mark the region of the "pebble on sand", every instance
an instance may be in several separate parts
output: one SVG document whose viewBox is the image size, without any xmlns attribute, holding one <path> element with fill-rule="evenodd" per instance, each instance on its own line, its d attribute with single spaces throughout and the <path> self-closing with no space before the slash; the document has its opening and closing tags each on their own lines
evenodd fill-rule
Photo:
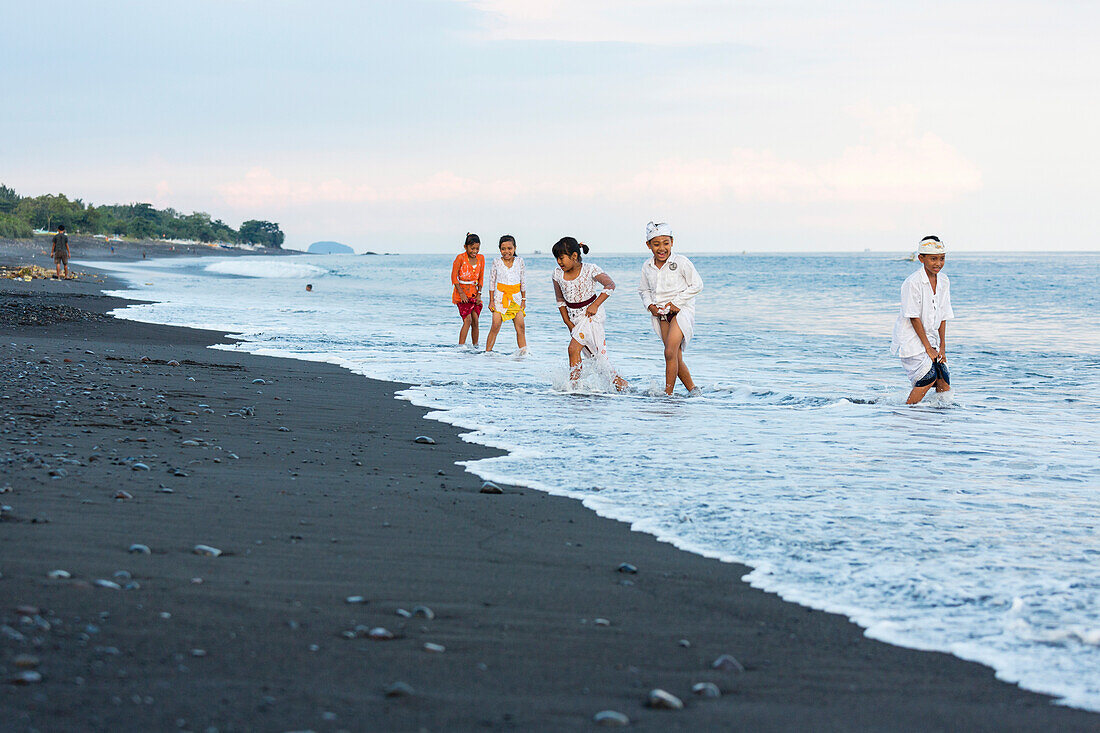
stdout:
<svg viewBox="0 0 1100 733">
<path fill-rule="evenodd" d="M 701 682 L 693 684 L 692 688 L 692 693 L 697 696 L 708 698 L 717 698 L 721 696 L 721 692 L 718 686 L 711 682 Z"/>
<path fill-rule="evenodd" d="M 150 467 L 146 464 L 142 462 L 137 462 L 132 465 L 132 470 L 137 471 L 149 471 Z"/>
<path fill-rule="evenodd" d="M 712 664 L 712 668 L 723 671 L 739 673 L 744 673 L 746 668 L 733 656 L 726 654 L 722 654 Z"/>
<path fill-rule="evenodd" d="M 607 727 L 620 727 L 630 725 L 630 720 L 628 716 L 618 711 L 612 710 L 605 710 L 599 712 L 594 715 L 593 720 L 596 724 Z"/>
<path fill-rule="evenodd" d="M 122 586 L 113 581 L 104 579 L 97 579 L 93 581 L 93 586 L 115 590 L 122 590 Z"/>
<path fill-rule="evenodd" d="M 684 705 L 682 700 L 668 692 L 659 688 L 655 688 L 648 693 L 647 700 L 647 704 L 649 708 L 659 709 L 678 710 L 683 709 Z"/>
<path fill-rule="evenodd" d="M 267 384 L 266 380 L 265 380 L 261 378 L 257 378 L 252 380 L 251 384 L 257 384 L 262 385 Z"/>
<path fill-rule="evenodd" d="M 349 604 L 363 604 L 367 603 L 367 599 L 363 596 L 359 595 L 353 595 L 345 598 L 345 602 Z"/>
<path fill-rule="evenodd" d="M 69 579 L 72 577 L 70 572 L 62 569 L 57 569 L 47 572 L 47 578 L 52 579 Z"/>
<path fill-rule="evenodd" d="M 114 494 L 114 498 L 120 500 L 125 500 L 132 499 L 133 495 L 127 491 L 123 490 L 119 490 Z"/>
<path fill-rule="evenodd" d="M 415 438 L 414 442 L 421 444 L 434 445 L 437 443 L 433 438 L 425 435 L 420 435 Z"/>
<path fill-rule="evenodd" d="M 129 546 L 128 552 L 135 554 L 143 554 L 147 555 L 151 554 L 151 549 L 147 545 L 136 543 Z"/>
<path fill-rule="evenodd" d="M 9 679 L 9 683 L 16 685 L 27 685 L 41 682 L 43 678 L 40 672 L 31 670 L 27 670 L 18 673 Z"/>
<path fill-rule="evenodd" d="M 620 564 L 617 568 L 617 572 L 627 574 L 636 574 L 638 571 L 637 567 L 629 563 L 623 563 Z"/>
<path fill-rule="evenodd" d="M 434 653 L 441 653 L 445 652 L 445 646 L 434 643 L 428 642 L 423 644 L 423 650 L 427 652 Z"/>
<path fill-rule="evenodd" d="M 413 688 L 407 683 L 400 681 L 396 681 L 384 688 L 384 693 L 386 697 L 399 697 L 412 696 L 414 692 Z"/>
<path fill-rule="evenodd" d="M 490 481 L 484 481 L 481 487 L 480 493 L 487 494 L 504 494 L 503 490 L 496 484 Z"/>
<path fill-rule="evenodd" d="M 32 654 L 19 654 L 12 658 L 12 663 L 16 668 L 23 669 L 32 669 L 39 666 L 40 660 L 38 657 Z"/>
<path fill-rule="evenodd" d="M 199 544 L 194 546 L 193 551 L 194 554 L 211 557 L 217 557 L 224 553 L 219 549 L 208 545 Z"/>
<path fill-rule="evenodd" d="M 433 620 L 435 616 L 434 612 L 429 607 L 421 605 L 413 607 L 412 616 L 415 617 L 424 618 L 428 620 Z"/>
<path fill-rule="evenodd" d="M 167 366 L 176 367 L 180 366 L 180 362 L 176 360 L 169 360 L 166 364 Z"/>
<path fill-rule="evenodd" d="M 369 639 L 378 641 L 391 640 L 395 638 L 395 634 L 384 627 L 374 627 L 368 631 L 367 636 Z"/>
</svg>

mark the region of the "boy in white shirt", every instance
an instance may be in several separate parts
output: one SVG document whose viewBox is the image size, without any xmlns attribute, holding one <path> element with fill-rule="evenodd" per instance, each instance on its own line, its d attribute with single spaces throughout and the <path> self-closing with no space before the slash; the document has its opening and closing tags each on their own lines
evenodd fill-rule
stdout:
<svg viewBox="0 0 1100 733">
<path fill-rule="evenodd" d="M 673 238 L 670 226 L 666 223 L 649 222 L 646 228 L 647 245 L 654 256 L 643 264 L 639 294 L 643 304 L 650 313 L 653 327 L 664 344 L 665 372 L 665 393 L 671 395 L 678 377 L 690 393 L 697 389 L 683 360 L 683 350 L 693 336 L 695 317 L 694 300 L 703 288 L 702 280 L 690 261 L 685 256 L 672 254 Z"/>
<path fill-rule="evenodd" d="M 950 297 L 950 284 L 947 275 L 941 273 L 945 260 L 945 246 L 937 236 L 928 236 L 921 240 L 918 249 L 918 257 L 923 267 L 908 277 L 901 286 L 901 309 L 893 331 L 892 353 L 899 356 L 913 386 L 906 404 L 918 404 L 933 386 L 937 392 L 950 391 L 950 377 L 947 367 L 946 344 L 946 321 L 954 317 Z"/>
</svg>

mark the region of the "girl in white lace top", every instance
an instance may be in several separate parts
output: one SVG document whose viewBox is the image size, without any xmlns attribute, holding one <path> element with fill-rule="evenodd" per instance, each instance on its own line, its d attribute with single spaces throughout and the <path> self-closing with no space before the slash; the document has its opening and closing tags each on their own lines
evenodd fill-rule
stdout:
<svg viewBox="0 0 1100 733">
<path fill-rule="evenodd" d="M 580 377 L 582 355 L 599 358 L 606 361 L 606 345 L 604 333 L 605 314 L 601 307 L 615 289 L 614 281 L 596 265 L 582 262 L 581 253 L 588 254 L 588 246 L 571 237 L 565 237 L 555 244 L 552 250 L 558 264 L 552 276 L 557 304 L 564 322 L 570 332 L 571 338 L 568 349 L 570 369 L 570 379 L 576 380 Z M 621 391 L 627 387 L 627 382 L 608 366 L 617 389 Z M 597 284 L 601 287 L 597 293 Z"/>
</svg>

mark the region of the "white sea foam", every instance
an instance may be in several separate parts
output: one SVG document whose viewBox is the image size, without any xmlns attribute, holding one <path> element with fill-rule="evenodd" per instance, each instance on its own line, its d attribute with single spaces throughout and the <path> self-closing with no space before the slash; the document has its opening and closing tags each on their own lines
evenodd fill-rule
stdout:
<svg viewBox="0 0 1100 733">
<path fill-rule="evenodd" d="M 210 273 L 255 278 L 304 278 L 315 277 L 323 274 L 327 271 L 321 267 L 280 258 L 276 259 L 253 257 L 242 257 L 230 259 L 221 259 L 206 266 L 205 270 Z"/>
<path fill-rule="evenodd" d="M 428 417 L 468 429 L 465 439 L 513 450 L 506 456 L 465 464 L 481 476 L 581 499 L 589 507 L 692 552 L 752 566 L 749 582 L 795 601 L 847 615 L 865 627 L 869 636 L 917 648 L 943 650 L 993 666 L 1001 678 L 1062 697 L 1067 703 L 1100 711 L 1100 637 L 1093 614 L 1100 603 L 1100 544 L 1093 522 L 1100 509 L 1100 348 L 1091 319 L 1098 307 L 1100 257 L 952 258 L 956 321 L 948 327 L 955 390 L 915 408 L 903 405 L 908 387 L 899 364 L 886 353 L 900 284 L 913 265 L 874 257 L 697 258 L 707 288 L 698 302 L 698 332 L 687 359 L 704 397 L 669 399 L 659 392 L 664 365 L 647 317 L 631 294 L 642 258 L 596 260 L 620 283 L 619 294 L 607 302 L 609 357 L 633 388 L 621 396 L 590 366 L 579 385 L 570 385 L 564 363 L 567 336 L 552 299 L 549 258 L 528 257 L 528 357 L 516 362 L 513 331 L 503 328 L 494 359 L 455 346 L 458 316 L 447 297 L 450 257 L 324 260 L 328 273 L 311 295 L 269 276 L 247 283 L 209 275 L 206 266 L 222 262 L 182 260 L 121 266 L 137 287 L 134 297 L 160 302 L 126 308 L 125 317 L 242 332 L 250 351 L 340 363 L 362 374 L 415 384 L 400 396 L 434 411 Z M 318 258 L 249 258 L 255 271 L 281 265 L 317 267 Z M 368 297 L 381 318 L 363 319 L 362 301 Z"/>
</svg>

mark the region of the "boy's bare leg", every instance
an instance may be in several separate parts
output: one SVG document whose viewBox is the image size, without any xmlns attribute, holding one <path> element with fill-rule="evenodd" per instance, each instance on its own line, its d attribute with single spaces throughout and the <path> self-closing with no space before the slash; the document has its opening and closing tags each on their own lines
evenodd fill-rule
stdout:
<svg viewBox="0 0 1100 733">
<path fill-rule="evenodd" d="M 502 324 L 502 317 L 500 313 L 494 311 L 492 314 L 492 323 L 490 331 L 487 337 L 485 351 L 487 352 L 491 352 L 495 344 L 497 336 Z"/>
<path fill-rule="evenodd" d="M 570 368 L 570 379 L 575 381 L 579 378 L 581 370 L 581 353 L 583 346 L 576 339 L 571 339 L 568 349 L 568 353 Z"/>
<path fill-rule="evenodd" d="M 513 321 L 516 329 L 517 346 L 521 349 L 525 349 L 527 345 L 525 335 L 525 324 L 524 315 L 521 311 L 515 317 Z"/>
<path fill-rule="evenodd" d="M 936 392 L 940 393 L 950 391 L 951 387 L 948 383 L 941 379 L 940 379 L 935 382 L 935 388 Z"/>
<path fill-rule="evenodd" d="M 665 394 L 672 395 L 677 378 L 682 368 L 686 373 L 686 367 L 682 367 L 682 349 L 683 333 L 674 318 L 671 322 L 661 322 L 662 337 L 664 342 L 664 356 L 666 364 L 665 375 Z M 690 373 L 687 380 L 690 381 Z"/>
<path fill-rule="evenodd" d="M 56 271 L 56 275 L 57 279 L 61 279 L 62 275 L 61 268 L 61 264 L 60 260 L 55 260 Z"/>
<path fill-rule="evenodd" d="M 906 404 L 910 405 L 919 403 L 930 389 L 934 386 L 930 384 L 920 387 L 914 387 L 909 396 Z"/>
<path fill-rule="evenodd" d="M 471 316 L 469 315 L 463 319 L 463 321 L 459 336 L 459 345 L 464 345 L 466 338 L 471 326 Z"/>
<path fill-rule="evenodd" d="M 684 385 L 686 389 L 690 392 L 694 390 L 696 386 L 686 365 L 683 360 L 682 347 L 681 349 L 679 363 L 678 377 Z"/>
</svg>

